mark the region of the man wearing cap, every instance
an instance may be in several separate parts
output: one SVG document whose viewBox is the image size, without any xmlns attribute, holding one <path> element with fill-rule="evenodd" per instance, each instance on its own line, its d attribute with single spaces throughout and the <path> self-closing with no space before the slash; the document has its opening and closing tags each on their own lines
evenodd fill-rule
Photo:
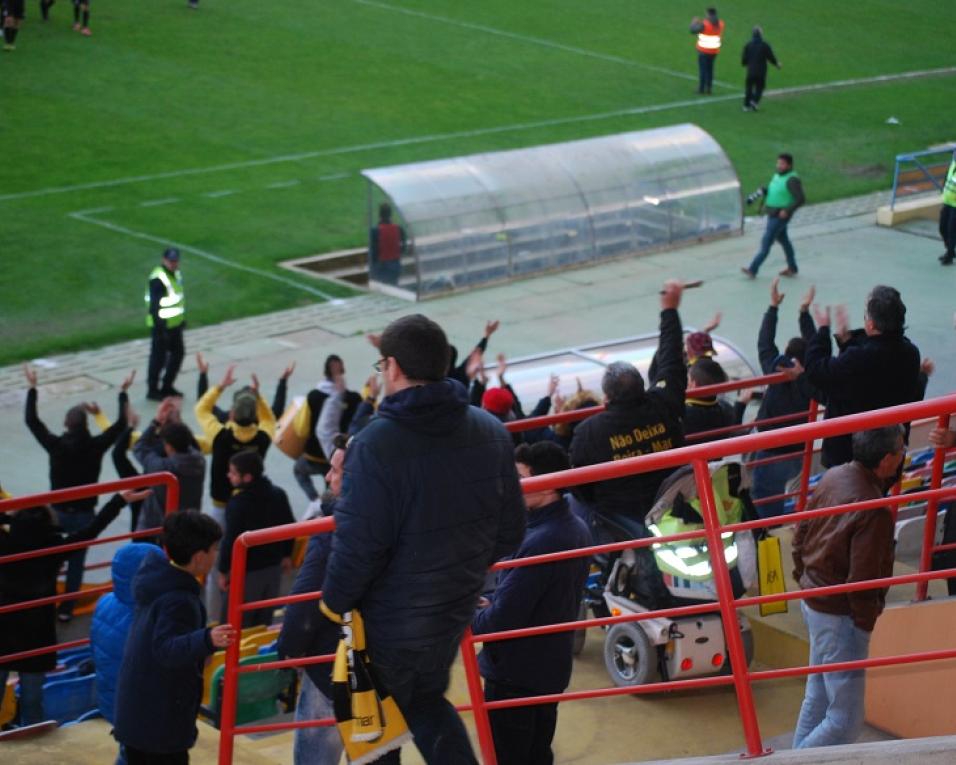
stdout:
<svg viewBox="0 0 956 765">
<path fill-rule="evenodd" d="M 151 346 L 147 378 L 147 399 L 159 401 L 168 396 L 182 396 L 181 392 L 173 387 L 184 357 L 183 331 L 185 324 L 185 306 L 182 275 L 179 269 L 180 252 L 175 248 L 168 248 L 163 252 L 162 263 L 151 270 L 145 295 L 148 311 L 146 322 L 151 331 Z M 163 383 L 160 387 L 160 375 Z"/>
</svg>

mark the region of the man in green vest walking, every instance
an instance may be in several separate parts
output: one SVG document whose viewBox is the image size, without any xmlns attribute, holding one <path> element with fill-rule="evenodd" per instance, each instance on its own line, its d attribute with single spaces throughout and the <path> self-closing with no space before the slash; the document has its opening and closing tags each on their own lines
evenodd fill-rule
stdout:
<svg viewBox="0 0 956 765">
<path fill-rule="evenodd" d="M 151 329 L 151 346 L 147 379 L 148 386 L 147 399 L 159 401 L 168 396 L 183 396 L 173 385 L 184 357 L 183 331 L 185 324 L 185 306 L 182 275 L 179 269 L 180 252 L 175 248 L 167 248 L 163 253 L 161 265 L 156 266 L 150 273 L 144 299 L 148 310 L 146 322 Z M 160 387 L 160 375 L 163 381 Z"/>
<path fill-rule="evenodd" d="M 944 254 L 939 258 L 942 265 L 951 265 L 956 257 L 956 150 L 954 150 L 953 157 L 947 173 L 942 195 L 942 203 L 939 221 L 939 229 L 946 249 Z"/>
<path fill-rule="evenodd" d="M 755 278 L 760 266 L 768 255 L 772 245 L 776 240 L 783 247 L 788 267 L 780 272 L 780 276 L 793 277 L 798 273 L 794 250 L 787 233 L 787 227 L 794 213 L 805 201 L 802 183 L 793 168 L 793 156 L 787 153 L 781 153 L 777 158 L 776 171 L 768 186 L 761 190 L 764 195 L 761 205 L 766 210 L 767 222 L 765 233 L 759 250 L 749 265 L 740 269 L 749 278 Z"/>
</svg>

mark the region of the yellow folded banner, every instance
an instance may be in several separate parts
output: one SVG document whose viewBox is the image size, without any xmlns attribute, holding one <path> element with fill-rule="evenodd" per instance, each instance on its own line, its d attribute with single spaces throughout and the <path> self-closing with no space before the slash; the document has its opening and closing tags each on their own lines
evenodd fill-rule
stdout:
<svg viewBox="0 0 956 765">
<path fill-rule="evenodd" d="M 780 538 L 771 535 L 767 535 L 757 543 L 759 583 L 759 595 L 768 595 L 785 593 L 786 589 L 782 559 Z M 760 604 L 759 608 L 761 616 L 788 612 L 788 601 L 783 600 L 774 602 Z"/>
</svg>

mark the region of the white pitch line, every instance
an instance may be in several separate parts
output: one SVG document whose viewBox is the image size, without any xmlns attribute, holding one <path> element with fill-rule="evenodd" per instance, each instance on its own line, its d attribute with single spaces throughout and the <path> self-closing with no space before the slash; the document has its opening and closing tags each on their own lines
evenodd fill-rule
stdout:
<svg viewBox="0 0 956 765">
<path fill-rule="evenodd" d="M 325 175 L 318 178 L 319 181 L 330 181 L 344 179 L 350 177 L 351 173 L 336 173 L 338 174 Z"/>
<path fill-rule="evenodd" d="M 291 162 L 299 162 L 312 159 L 451 140 L 604 120 L 690 107 L 700 107 L 740 98 L 740 94 L 728 94 L 721 96 L 711 96 L 598 113 L 436 134 L 283 155 L 197 168 L 191 168 L 103 181 L 0 195 L 0 202 L 82 191 L 116 187 L 159 180 L 209 174 Z M 956 66 L 797 86 L 765 91 L 764 96 L 773 97 L 817 91 L 952 74 L 956 73 Z"/>
<path fill-rule="evenodd" d="M 525 43 L 540 46 L 599 60 L 629 66 L 694 82 L 698 82 L 698 76 L 621 57 L 597 52 L 540 38 L 507 31 L 488 26 L 426 13 L 370 0 L 351 0 L 355 3 L 459 27 Z M 715 80 L 715 84 L 727 88 L 740 89 L 736 86 Z"/>
<path fill-rule="evenodd" d="M 201 195 L 207 198 L 218 198 L 230 196 L 238 193 L 237 190 L 230 189 L 211 192 L 207 192 Z"/>
<path fill-rule="evenodd" d="M 166 238 L 154 236 L 144 232 L 134 230 L 105 221 L 89 217 L 90 211 L 68 212 L 69 217 L 125 235 L 169 247 L 170 246 L 228 268 L 252 274 L 262 278 L 281 283 L 286 285 L 334 302 L 336 298 L 318 289 L 263 270 L 240 264 L 207 251 Z"/>
<path fill-rule="evenodd" d="M 180 197 L 172 197 L 146 201 L 139 203 L 139 207 L 153 207 L 175 203 L 180 201 Z"/>
<path fill-rule="evenodd" d="M 293 187 L 300 184 L 302 182 L 296 178 L 291 180 L 277 182 L 269 184 L 264 188 L 271 189 L 281 189 Z"/>
</svg>

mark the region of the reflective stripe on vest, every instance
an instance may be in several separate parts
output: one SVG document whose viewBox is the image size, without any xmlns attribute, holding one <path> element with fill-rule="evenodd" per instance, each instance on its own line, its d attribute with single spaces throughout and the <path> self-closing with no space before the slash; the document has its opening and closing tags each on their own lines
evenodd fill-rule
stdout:
<svg viewBox="0 0 956 765">
<path fill-rule="evenodd" d="M 698 34 L 696 47 L 699 52 L 715 55 L 719 53 L 721 46 L 721 37 L 724 30 L 724 22 L 722 19 L 716 24 L 708 20 L 703 20 L 703 30 Z"/>
<path fill-rule="evenodd" d="M 956 158 L 950 164 L 944 186 L 942 196 L 942 203 L 948 206 L 956 207 Z"/>
<path fill-rule="evenodd" d="M 146 322 L 148 327 L 153 327 L 153 316 L 149 313 L 150 301 L 150 292 L 149 283 L 154 279 L 159 279 L 165 288 L 166 294 L 160 298 L 158 316 L 165 321 L 168 328 L 173 328 L 180 325 L 184 320 L 184 295 L 181 272 L 177 269 L 175 273 L 175 279 L 171 279 L 167 270 L 159 265 L 150 273 L 144 298 L 147 306 L 147 315 Z"/>
<path fill-rule="evenodd" d="M 793 195 L 787 187 L 788 181 L 793 177 L 798 177 L 796 173 L 792 170 L 784 174 L 775 173 L 768 185 L 767 193 L 764 206 L 779 209 L 790 207 L 796 201 Z"/>
</svg>

